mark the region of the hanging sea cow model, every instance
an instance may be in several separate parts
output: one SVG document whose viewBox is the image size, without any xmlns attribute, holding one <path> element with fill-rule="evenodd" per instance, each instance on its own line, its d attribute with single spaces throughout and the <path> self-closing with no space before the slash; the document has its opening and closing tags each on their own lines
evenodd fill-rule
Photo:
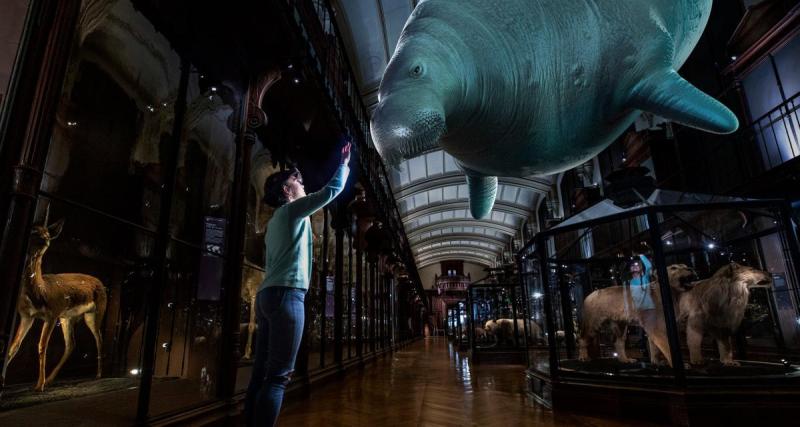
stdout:
<svg viewBox="0 0 800 427">
<path fill-rule="evenodd" d="M 484 218 L 492 209 L 497 187 L 497 176 L 527 176 L 557 173 L 579 165 L 602 151 L 645 110 L 684 125 L 715 133 L 731 133 L 739 126 L 734 113 L 681 78 L 676 72 L 696 45 L 709 17 L 713 0 L 422 0 L 408 20 L 381 82 L 378 104 L 372 118 L 371 131 L 379 151 L 386 161 L 393 165 L 439 146 L 455 158 L 466 174 L 473 218 Z"/>
</svg>

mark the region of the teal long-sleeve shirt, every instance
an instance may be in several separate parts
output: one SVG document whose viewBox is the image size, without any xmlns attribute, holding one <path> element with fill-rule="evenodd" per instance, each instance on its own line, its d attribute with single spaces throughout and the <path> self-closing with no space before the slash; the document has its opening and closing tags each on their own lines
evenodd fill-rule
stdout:
<svg viewBox="0 0 800 427">
<path fill-rule="evenodd" d="M 650 276 L 652 269 L 652 264 L 647 257 L 643 255 L 638 255 L 641 263 L 641 273 L 640 277 L 632 278 L 630 282 L 631 293 L 633 294 L 634 302 L 639 310 L 647 310 L 655 308 L 655 304 L 651 294 L 650 285 L 651 285 Z"/>
<path fill-rule="evenodd" d="M 312 232 L 309 216 L 321 209 L 334 199 L 343 189 L 349 173 L 348 165 L 342 164 L 327 185 L 320 190 L 282 206 L 275 211 L 268 224 L 267 231 L 265 237 L 266 253 L 265 278 L 259 287 L 259 291 L 269 286 L 282 286 L 307 290 L 309 285 L 312 262 L 313 247 Z"/>
</svg>

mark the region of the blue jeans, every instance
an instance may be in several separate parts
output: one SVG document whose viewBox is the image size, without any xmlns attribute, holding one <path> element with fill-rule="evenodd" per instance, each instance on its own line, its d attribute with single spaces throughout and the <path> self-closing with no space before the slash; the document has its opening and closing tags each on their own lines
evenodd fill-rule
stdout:
<svg viewBox="0 0 800 427">
<path fill-rule="evenodd" d="M 266 288 L 258 292 L 256 304 L 257 329 L 255 356 L 252 373 L 245 400 L 245 418 L 248 426 L 274 426 L 278 417 L 285 390 L 291 378 L 304 327 L 304 306 L 305 290 L 278 286 Z"/>
</svg>

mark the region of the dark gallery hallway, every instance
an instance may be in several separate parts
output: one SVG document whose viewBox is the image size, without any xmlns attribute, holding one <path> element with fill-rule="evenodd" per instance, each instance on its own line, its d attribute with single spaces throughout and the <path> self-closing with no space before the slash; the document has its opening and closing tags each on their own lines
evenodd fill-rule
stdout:
<svg viewBox="0 0 800 427">
<path fill-rule="evenodd" d="M 399 426 L 489 426 L 505 427 L 528 426 L 647 426 L 646 422 L 623 422 L 602 418 L 553 412 L 534 402 L 526 392 L 522 367 L 518 365 L 473 364 L 467 356 L 455 350 L 455 345 L 443 337 L 434 337 L 418 341 L 340 380 L 334 380 L 314 389 L 307 395 L 293 397 L 286 406 L 279 421 L 279 426 L 323 426 L 328 427 L 343 426 Z"/>
<path fill-rule="evenodd" d="M 800 0 L 256 0 L 213 2 L 190 0 L 0 0 L 0 426 L 70 427 L 139 426 L 243 427 L 246 412 L 266 426 L 278 414 L 280 427 L 513 426 L 794 425 L 800 399 Z"/>
</svg>

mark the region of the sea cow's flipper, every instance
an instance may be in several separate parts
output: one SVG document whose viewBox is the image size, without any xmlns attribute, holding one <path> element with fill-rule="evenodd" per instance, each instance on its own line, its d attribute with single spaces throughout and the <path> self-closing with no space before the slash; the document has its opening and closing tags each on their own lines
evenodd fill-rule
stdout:
<svg viewBox="0 0 800 427">
<path fill-rule="evenodd" d="M 498 181 L 497 177 L 491 176 L 486 176 L 471 172 L 465 169 L 466 178 L 469 192 L 469 206 L 472 217 L 476 219 L 481 219 L 486 217 L 490 213 L 495 201 L 498 185 Z"/>
<path fill-rule="evenodd" d="M 681 124 L 713 133 L 722 134 L 732 133 L 738 129 L 738 121 L 735 115 L 725 106 L 713 98 L 698 89 L 678 75 L 675 70 L 669 69 L 654 74 L 635 86 L 633 90 L 629 105 L 633 108 L 653 113 Z"/>
</svg>

